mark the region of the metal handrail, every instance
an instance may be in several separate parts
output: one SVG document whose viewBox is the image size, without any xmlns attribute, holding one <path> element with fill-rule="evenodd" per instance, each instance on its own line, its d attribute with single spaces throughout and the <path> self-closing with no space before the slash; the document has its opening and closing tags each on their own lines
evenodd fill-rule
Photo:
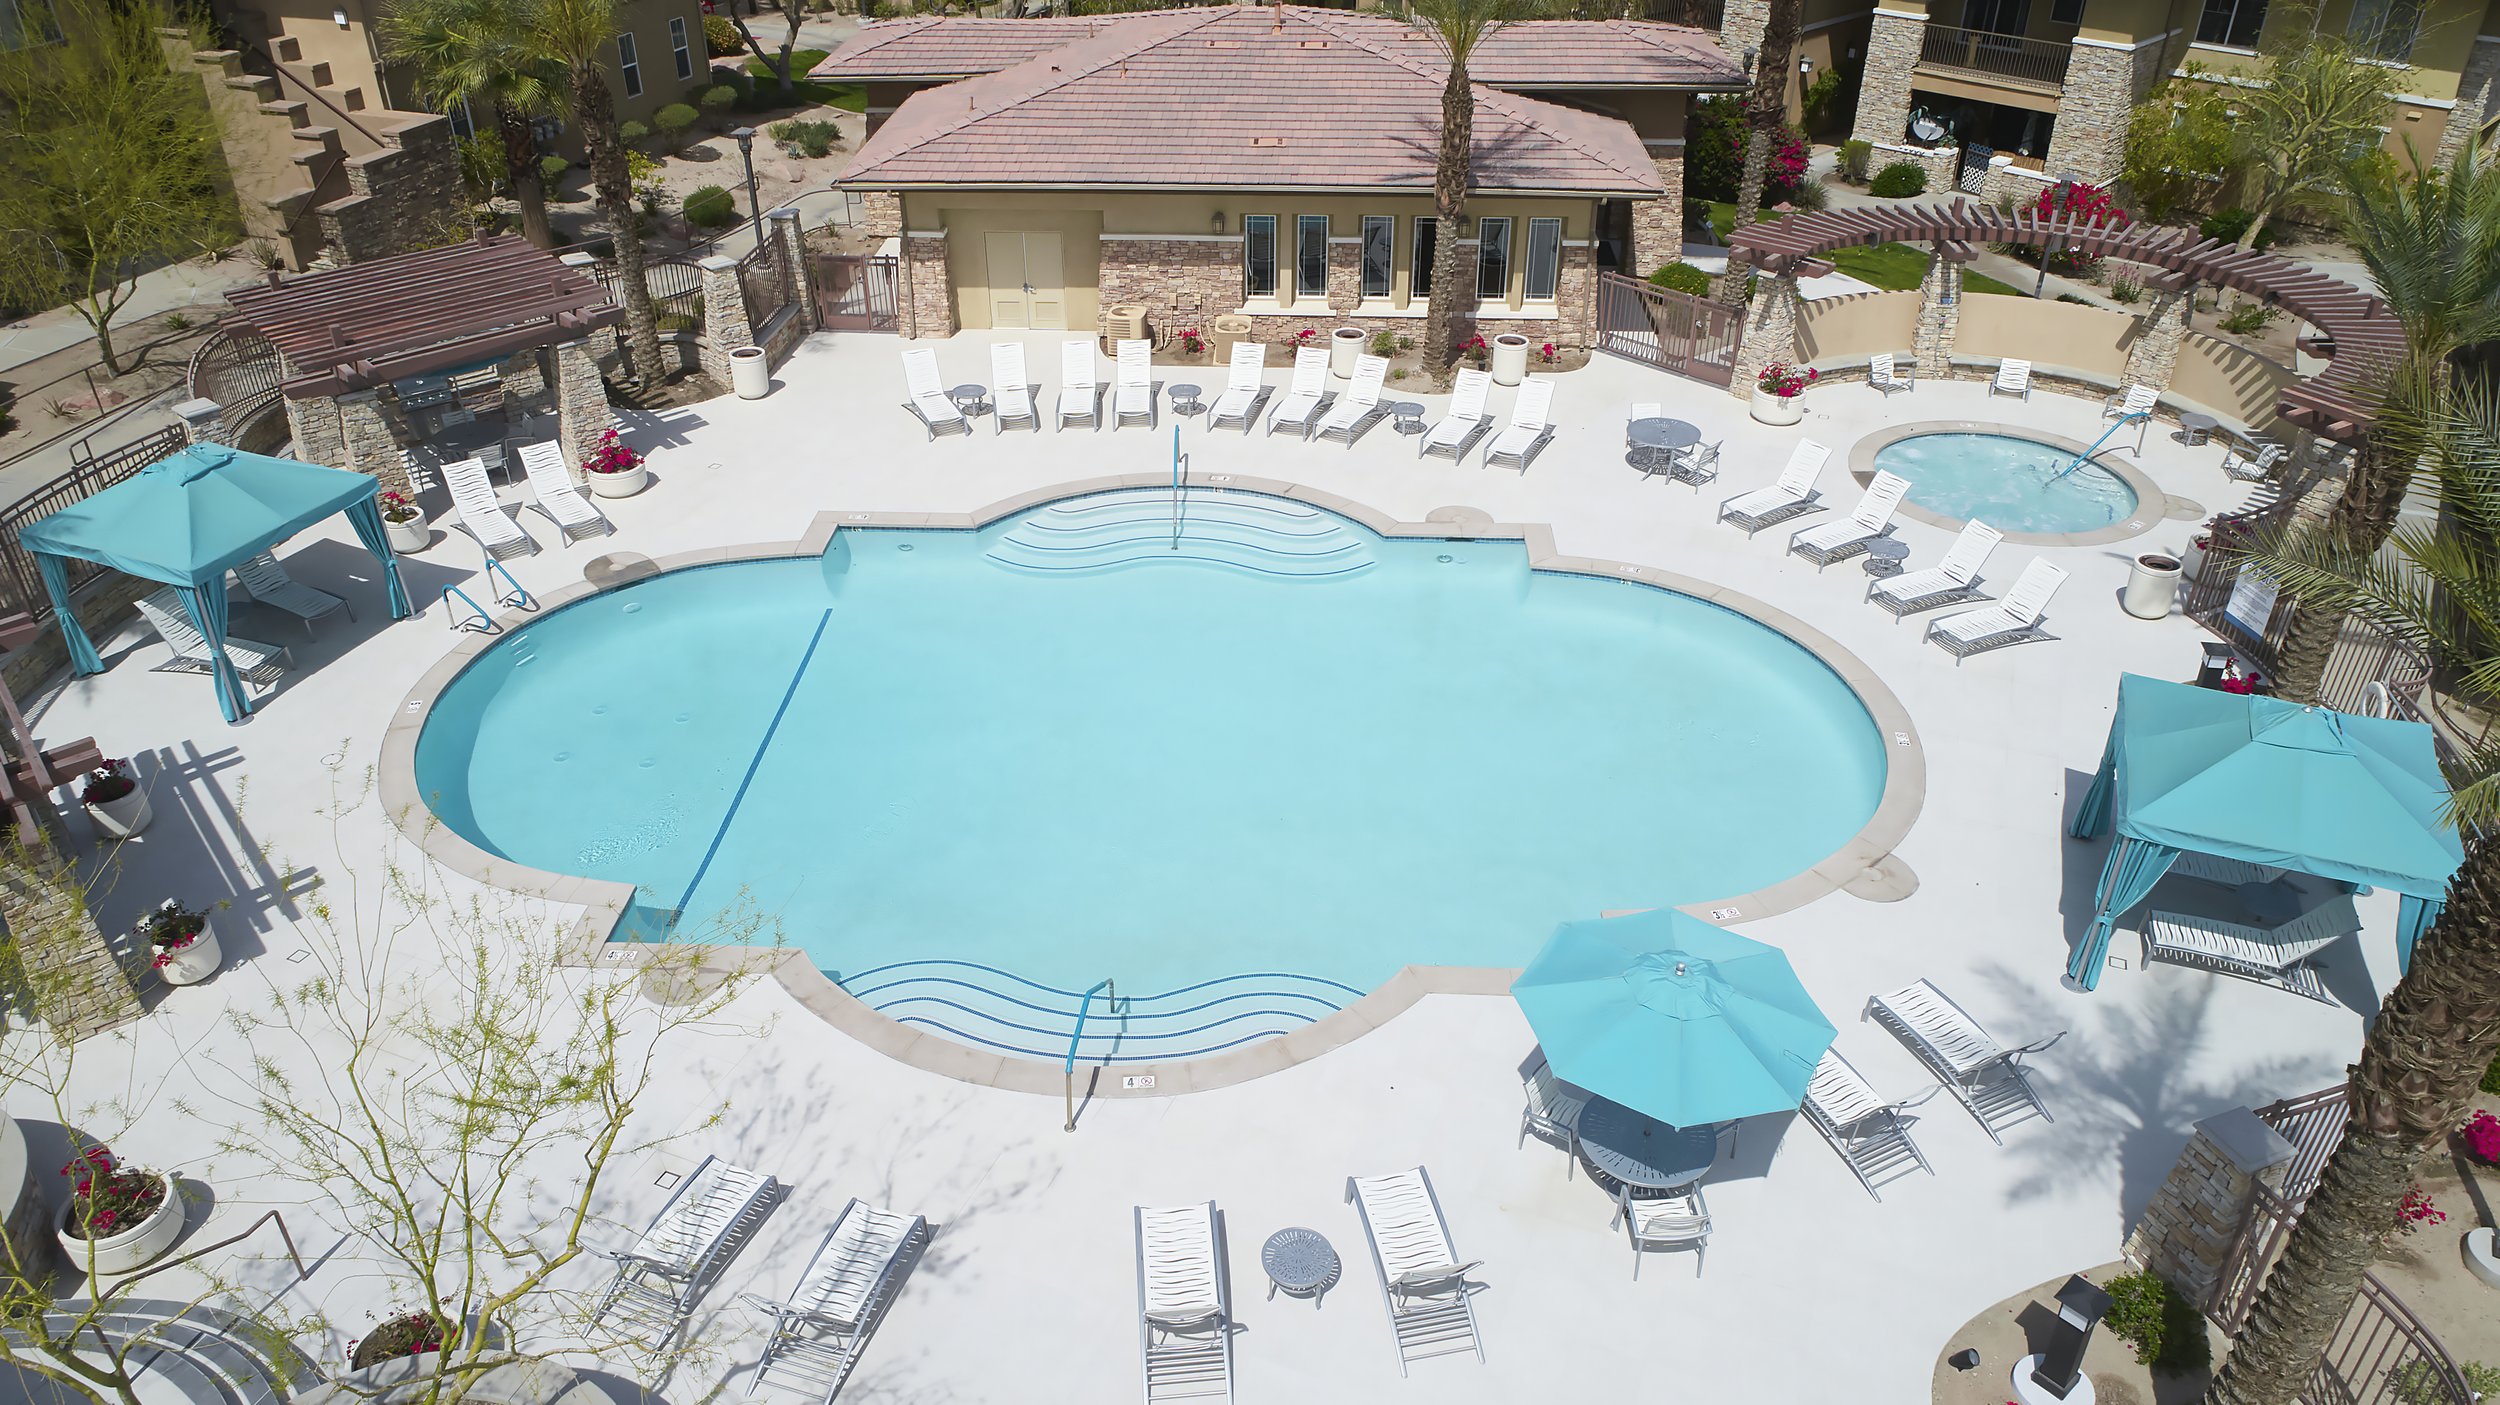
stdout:
<svg viewBox="0 0 2500 1405">
<path fill-rule="evenodd" d="M 1919 62 L 1922 66 L 1952 69 L 2032 86 L 2058 88 L 2063 86 L 2072 50 L 2067 43 L 1930 23 L 1926 25 Z"/>
<path fill-rule="evenodd" d="M 1109 992 L 1108 1000 L 1116 1013 L 1117 1005 L 1116 989 L 1111 978 L 1106 978 L 1084 991 L 1073 1029 L 1063 1071 L 1063 1087 L 1066 1105 L 1066 1116 L 1062 1131 L 1073 1132 L 1075 1125 L 1075 1111 L 1073 1095 L 1073 1073 L 1083 1029 L 1094 996 L 1101 992 Z"/>
<path fill-rule="evenodd" d="M 148 1266 L 114 1284 L 113 1292 L 126 1291 L 130 1285 L 153 1275 L 194 1261 L 210 1253 L 237 1243 L 251 1235 L 264 1224 L 275 1221 L 290 1260 L 299 1274 L 299 1282 L 309 1278 L 309 1270 L 283 1221 L 282 1212 L 273 1209 L 236 1234 L 175 1259 Z M 100 1301 L 104 1295 L 100 1293 L 96 1295 Z"/>
</svg>

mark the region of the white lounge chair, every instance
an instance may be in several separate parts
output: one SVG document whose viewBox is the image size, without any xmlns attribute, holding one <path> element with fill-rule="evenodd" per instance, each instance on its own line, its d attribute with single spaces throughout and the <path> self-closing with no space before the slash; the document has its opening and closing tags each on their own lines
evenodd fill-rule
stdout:
<svg viewBox="0 0 2500 1405">
<path fill-rule="evenodd" d="M 1101 386 L 1096 368 L 1095 351 L 1092 341 L 1071 339 L 1062 342 L 1061 383 L 1057 398 L 1055 430 L 1064 430 L 1071 421 L 1081 421 L 1091 428 L 1100 429 Z"/>
<path fill-rule="evenodd" d="M 160 672 L 212 673 L 212 649 L 204 635 L 190 623 L 188 612 L 175 588 L 167 587 L 135 602 L 144 623 L 163 639 L 171 651 L 171 658 L 151 669 Z M 283 647 L 228 635 L 225 655 L 239 678 L 261 689 L 269 688 L 291 662 L 291 653 Z"/>
<path fill-rule="evenodd" d="M 2222 468 L 2233 479 L 2246 482 L 2262 481 L 2270 475 L 2285 456 L 2285 446 L 2279 443 L 2251 441 L 2253 452 L 2226 448 Z"/>
<path fill-rule="evenodd" d="M 1701 1186 L 1696 1183 L 1654 1198 L 1632 1198 L 1629 1185 L 1617 1185 L 1615 1221 L 1623 1223 L 1634 1255 L 1635 1281 L 1639 1278 L 1643 1251 L 1652 1248 L 1691 1248 L 1695 1254 L 1696 1279 L 1701 1275 L 1703 1258 L 1712 1225 Z"/>
<path fill-rule="evenodd" d="M 1452 400 L 1448 413 L 1418 440 L 1418 456 L 1446 455 L 1458 464 L 1491 427 L 1492 417 L 1484 408 L 1492 382 L 1489 372 L 1469 368 L 1458 371 L 1454 384 Z"/>
<path fill-rule="evenodd" d="M 1848 518 L 1798 530 L 1792 537 L 1789 552 L 1813 561 L 1820 571 L 1834 561 L 1846 559 L 1864 553 L 1873 542 L 1891 535 L 1894 529 L 1892 517 L 1910 485 L 1905 478 L 1879 470 Z"/>
<path fill-rule="evenodd" d="M 1524 379 L 1507 425 L 1486 448 L 1482 462 L 1487 466 L 1515 466 L 1523 475 L 1536 457 L 1553 438 L 1555 427 L 1549 420 L 1554 384 L 1550 378 L 1530 376 Z"/>
<path fill-rule="evenodd" d="M 1990 384 L 1990 396 L 2004 394 L 2017 396 L 2027 402 L 2030 391 L 2032 364 L 2028 359 L 2004 358 Z"/>
<path fill-rule="evenodd" d="M 1981 570 L 2004 534 L 1984 522 L 1967 521 L 1937 566 L 1870 582 L 1865 597 L 1891 613 L 1896 621 L 1911 613 L 1988 599 L 1979 588 Z"/>
<path fill-rule="evenodd" d="M 2149 911 L 2140 932 L 2143 960 L 2188 965 L 2281 988 L 2324 1003 L 2333 1003 L 2311 961 L 2321 951 L 2360 929 L 2362 923 L 2349 897 L 2337 897 L 2277 927 L 2263 928 L 2188 913 Z"/>
<path fill-rule="evenodd" d="M 1262 343 L 1246 341 L 1235 344 L 1230 361 L 1226 387 L 1211 405 L 1208 429 L 1237 424 L 1245 436 L 1257 422 L 1274 389 L 1263 381 L 1267 347 Z"/>
<path fill-rule="evenodd" d="M 773 1317 L 774 1326 L 747 1393 L 750 1398 L 765 1389 L 787 1392 L 828 1405 L 839 1392 L 900 1286 L 906 1259 L 926 1241 L 927 1220 L 875 1207 L 853 1197 L 830 1228 L 787 1299 L 778 1303 L 753 1294 L 741 1295 L 740 1301 Z"/>
<path fill-rule="evenodd" d="M 776 1178 L 734 1166 L 709 1156 L 674 1191 L 631 1247 L 620 1251 L 597 1246 L 594 1251 L 618 1263 L 617 1274 L 596 1305 L 594 1320 L 656 1353 L 666 1348 L 683 1328 L 695 1304 L 725 1264 L 767 1215 L 780 1190 Z"/>
<path fill-rule="evenodd" d="M 1891 392 L 1912 390 L 1915 386 L 1915 362 L 1897 362 L 1894 354 L 1887 352 L 1870 355 L 1868 384 L 1886 395 L 1887 400 Z"/>
<path fill-rule="evenodd" d="M 1957 664 L 1969 656 L 2013 645 L 2053 639 L 2039 624 L 2047 606 L 2068 573 L 2043 558 L 2033 558 L 2003 599 L 1995 605 L 1931 621 L 1924 637 L 1954 655 Z"/>
<path fill-rule="evenodd" d="M 1233 1399 L 1229 1278 L 1213 1201 L 1165 1209 L 1134 1209 L 1144 1402 L 1219 1397 Z"/>
<path fill-rule="evenodd" d="M 1327 388 L 1329 352 L 1324 348 L 1303 346 L 1297 350 L 1293 371 L 1286 395 L 1269 418 L 1267 431 L 1271 436 L 1280 428 L 1296 430 L 1307 440 L 1312 427 L 1334 402 L 1335 394 Z"/>
<path fill-rule="evenodd" d="M 918 347 L 903 351 L 901 355 L 906 377 L 908 399 L 902 405 L 922 423 L 929 439 L 945 433 L 971 433 L 971 425 L 959 406 L 946 392 L 933 348 Z"/>
<path fill-rule="evenodd" d="M 1481 1262 L 1460 1263 L 1427 1174 L 1421 1167 L 1383 1176 L 1348 1178 L 1346 1198 L 1358 1206 L 1391 1324 L 1402 1377 L 1414 1360 L 1473 1350 L 1481 1363 L 1483 1354 L 1466 1275 Z"/>
<path fill-rule="evenodd" d="M 1933 1175 L 1933 1170 L 1908 1133 L 1909 1120 L 1900 1113 L 1933 1097 L 1940 1085 L 1932 1085 L 1913 1098 L 1887 1103 L 1836 1049 L 1826 1049 L 1812 1074 L 1800 1109 L 1854 1173 L 1871 1196 L 1880 1203 L 1879 1185 L 1901 1177 L 1914 1167 Z"/>
<path fill-rule="evenodd" d="M 477 542 L 489 557 L 499 560 L 538 553 L 540 547 L 519 524 L 516 513 L 499 502 L 484 465 L 476 456 L 444 463 L 440 472 L 453 503 L 457 526 Z"/>
<path fill-rule="evenodd" d="M 1571 1164 L 1578 1156 L 1577 1124 L 1590 1095 L 1555 1076 L 1541 1048 L 1533 1052 L 1522 1073 L 1524 1102 L 1518 1145 L 1522 1147 L 1530 1134 L 1566 1150 L 1566 1179 L 1572 1178 Z"/>
<path fill-rule="evenodd" d="M 578 491 L 559 446 L 551 440 L 523 445 L 518 453 L 535 500 L 531 505 L 557 527 L 565 546 L 576 540 L 610 534 L 615 530 L 609 520 Z"/>
<path fill-rule="evenodd" d="M 352 621 L 353 611 L 342 598 L 295 581 L 280 566 L 272 552 L 264 551 L 235 566 L 233 572 L 253 601 L 293 615 L 304 623 L 309 638 L 313 621 L 344 609 Z"/>
<path fill-rule="evenodd" d="M 1113 428 L 1118 428 L 1132 422 L 1142 423 L 1153 429 L 1159 424 L 1158 394 L 1159 385 L 1152 377 L 1150 341 L 1139 339 L 1119 341 L 1116 346 L 1113 398 Z"/>
<path fill-rule="evenodd" d="M 1348 388 L 1327 412 L 1314 422 L 1310 436 L 1323 441 L 1340 440 L 1350 449 L 1371 428 L 1390 414 L 1380 400 L 1388 368 L 1387 359 L 1364 354 L 1359 356 Z"/>
<path fill-rule="evenodd" d="M 1871 997 L 1864 1013 L 1893 1032 L 2001 1146 L 2003 1131 L 2033 1117 L 2054 1121 L 2028 1081 L 2020 1059 L 2054 1045 L 2064 1031 L 2011 1050 L 2003 1047 L 1972 1018 L 1930 982 L 1923 979 L 1888 995 Z"/>
<path fill-rule="evenodd" d="M 1025 350 L 1022 343 L 992 343 L 990 350 L 994 434 L 1001 434 L 1010 423 L 1029 424 L 1038 435 L 1040 425 L 1034 397 L 1040 387 L 1030 381 L 1026 367 Z"/>
<path fill-rule="evenodd" d="M 2103 400 L 2102 419 L 2121 418 L 2140 414 L 2149 415 L 2155 408 L 2159 392 L 2154 387 L 2137 384 L 2126 387 L 2123 392 L 2110 394 Z"/>
<path fill-rule="evenodd" d="M 1828 446 L 1809 438 L 1798 442 L 1786 466 L 1772 485 L 1738 494 L 1722 502 L 1716 520 L 1732 523 L 1745 530 L 1749 539 L 1763 528 L 1821 509 L 1819 490 L 1814 486 L 1831 452 Z"/>
</svg>

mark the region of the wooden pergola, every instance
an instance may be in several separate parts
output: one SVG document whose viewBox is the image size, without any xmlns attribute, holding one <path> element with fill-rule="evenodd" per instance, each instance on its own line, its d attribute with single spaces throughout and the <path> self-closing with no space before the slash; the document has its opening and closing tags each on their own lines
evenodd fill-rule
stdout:
<svg viewBox="0 0 2500 1405">
<path fill-rule="evenodd" d="M 574 340 L 621 320 L 622 313 L 596 281 L 518 236 L 479 237 L 462 243 L 282 280 L 273 271 L 266 286 L 231 291 L 229 325 L 256 331 L 278 347 L 288 372 L 280 387 L 288 400 L 339 395 L 411 376 L 499 360 L 518 352 Z"/>
<path fill-rule="evenodd" d="M 2403 331 L 2384 302 L 2358 288 L 2275 255 L 2251 252 L 2183 230 L 2146 225 L 2112 228 L 2022 211 L 2010 213 L 1958 200 L 1941 204 L 1801 212 L 1733 231 L 1729 263 L 1774 275 L 1810 276 L 1829 267 L 1819 256 L 1844 248 L 1900 241 L 1930 243 L 1953 262 L 1967 262 L 1983 244 L 2014 244 L 2079 252 L 2163 269 L 2167 290 L 2176 292 L 2197 281 L 2240 291 L 2291 313 L 2321 333 L 2303 345 L 2332 360 L 2325 372 L 2283 388 L 2276 408 L 2287 422 L 2334 440 L 2358 440 L 2374 421 L 2372 383 L 2402 356 Z"/>
</svg>

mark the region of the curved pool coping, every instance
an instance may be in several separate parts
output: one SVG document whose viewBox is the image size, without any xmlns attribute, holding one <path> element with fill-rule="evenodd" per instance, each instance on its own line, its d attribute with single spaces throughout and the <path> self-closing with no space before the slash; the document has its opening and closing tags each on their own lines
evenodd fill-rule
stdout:
<svg viewBox="0 0 2500 1405">
<path fill-rule="evenodd" d="M 2125 482 L 2138 498 L 2135 514 L 2126 522 L 2085 532 L 2063 533 L 2004 532 L 2003 540 L 2011 544 L 2056 547 L 2085 547 L 2124 541 L 2154 530 L 2165 522 L 2168 494 L 2141 468 L 2115 461 L 2106 448 L 2091 462 Z M 1932 421 L 1892 426 L 1859 440 L 1850 452 L 1850 472 L 1862 486 L 1873 478 L 1875 454 L 1908 438 L 1947 433 L 1987 434 L 2022 439 L 2079 455 L 2091 452 L 2091 444 L 2002 422 Z M 1896 508 L 1900 516 L 1928 525 L 1957 532 L 1967 520 L 1930 510 L 1905 497 Z"/>
<path fill-rule="evenodd" d="M 584 581 L 536 598 L 537 610 L 507 610 L 497 617 L 501 632 L 467 634 L 423 675 L 397 708 L 382 741 L 375 789 L 394 824 L 434 861 L 453 872 L 522 896 L 584 908 L 563 946 L 569 964 L 616 968 L 640 965 L 667 948 L 608 940 L 636 891 L 633 884 L 533 869 L 485 851 L 450 829 L 424 801 L 415 776 L 416 743 L 434 700 L 474 661 L 513 629 L 571 603 L 668 571 L 739 561 L 822 556 L 841 528 L 971 530 L 1051 502 L 1121 489 L 1169 486 L 1170 476 L 1150 473 L 1077 480 L 1017 494 L 968 513 L 820 511 L 797 542 L 734 544 L 650 558 L 595 557 Z M 1886 781 L 1876 809 L 1855 837 L 1805 871 L 1749 894 L 1684 905 L 1684 912 L 1725 925 L 1786 912 L 1843 889 L 1875 902 L 1897 900 L 1915 890 L 1915 878 L 1892 852 L 1916 821 L 1927 791 L 1923 747 L 1904 705 L 1861 659 L 1797 616 L 1720 585 L 1643 564 L 1558 554 L 1549 524 L 1499 524 L 1474 508 L 1438 508 L 1422 523 L 1406 523 L 1334 494 L 1292 483 L 1218 473 L 1191 487 L 1283 497 L 1342 515 L 1385 538 L 1521 542 L 1533 570 L 1650 584 L 1729 609 L 1788 637 L 1829 667 L 1857 695 L 1888 747 Z M 1285 1069 L 1343 1046 L 1431 994 L 1505 995 L 1519 968 L 1409 965 L 1346 1007 L 1287 1034 L 1192 1060 L 1095 1066 L 1088 1097 L 1155 1096 L 1225 1087 Z M 901 1023 L 858 1001 L 798 951 L 721 945 L 703 953 L 701 969 L 725 972 L 764 968 L 802 1006 L 860 1043 L 923 1071 L 995 1088 L 1056 1095 L 1064 1087 L 1047 1062 L 977 1048 Z"/>
</svg>

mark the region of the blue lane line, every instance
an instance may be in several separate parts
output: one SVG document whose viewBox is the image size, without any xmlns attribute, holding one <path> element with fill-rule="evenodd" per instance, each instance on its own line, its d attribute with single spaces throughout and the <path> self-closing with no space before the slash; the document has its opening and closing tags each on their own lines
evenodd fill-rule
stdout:
<svg viewBox="0 0 2500 1405">
<path fill-rule="evenodd" d="M 784 718 L 797 689 L 809 668 L 833 612 L 828 608 L 823 612 L 808 645 L 762 738 L 715 834 L 703 858 L 676 907 L 681 916 L 688 909 L 692 895 L 713 861 Z"/>
</svg>

